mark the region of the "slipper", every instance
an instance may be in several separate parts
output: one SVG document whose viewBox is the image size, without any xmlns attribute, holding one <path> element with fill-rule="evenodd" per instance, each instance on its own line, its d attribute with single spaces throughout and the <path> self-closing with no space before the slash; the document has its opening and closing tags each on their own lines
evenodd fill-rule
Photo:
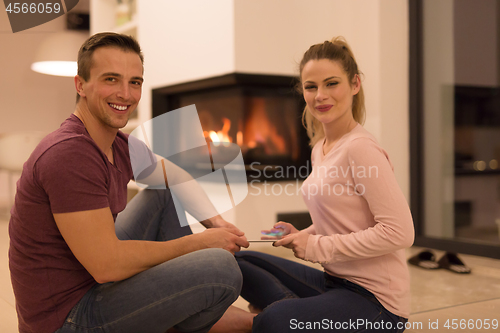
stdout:
<svg viewBox="0 0 500 333">
<path fill-rule="evenodd" d="M 436 269 L 440 268 L 440 265 L 434 260 L 436 259 L 434 254 L 429 250 L 425 250 L 412 257 L 408 260 L 409 263 L 418 267 L 426 269 Z"/>
<path fill-rule="evenodd" d="M 444 254 L 442 258 L 438 261 L 439 267 L 450 270 L 451 271 L 455 273 L 462 274 L 467 274 L 471 273 L 471 269 L 467 266 L 458 258 L 457 254 L 448 252 Z"/>
</svg>

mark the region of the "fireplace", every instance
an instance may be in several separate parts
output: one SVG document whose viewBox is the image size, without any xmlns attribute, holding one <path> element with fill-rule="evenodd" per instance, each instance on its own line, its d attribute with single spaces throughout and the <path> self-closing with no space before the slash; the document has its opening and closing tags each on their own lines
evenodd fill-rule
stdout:
<svg viewBox="0 0 500 333">
<path fill-rule="evenodd" d="M 234 73 L 226 75 L 159 88 L 153 90 L 153 117 L 190 105 L 195 104 L 206 141 L 221 144 L 227 142 L 236 143 L 241 149 L 248 179 L 286 180 L 295 179 L 304 179 L 309 173 L 310 150 L 306 132 L 301 123 L 301 117 L 304 104 L 302 97 L 294 90 L 295 78 L 288 76 L 264 75 Z M 160 133 L 153 133 L 153 142 L 164 139 Z"/>
</svg>

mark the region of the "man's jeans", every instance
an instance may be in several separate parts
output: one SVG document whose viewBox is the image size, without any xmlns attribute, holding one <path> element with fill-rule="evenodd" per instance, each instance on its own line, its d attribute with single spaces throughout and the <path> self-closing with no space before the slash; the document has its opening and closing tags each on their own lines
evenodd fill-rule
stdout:
<svg viewBox="0 0 500 333">
<path fill-rule="evenodd" d="M 55 333 L 81 332 L 144 333 L 154 332 L 163 333 L 172 327 L 184 332 L 206 332 L 218 321 L 225 311 L 238 297 L 242 282 L 241 273 L 233 255 L 224 249 L 207 249 L 188 254 L 162 263 L 123 281 L 103 284 L 98 284 L 89 290 L 69 314 L 63 327 Z M 119 239 L 165 241 L 191 234 L 190 226 L 180 227 L 169 190 L 144 190 L 137 195 L 118 216 L 115 225 L 116 233 Z"/>
</svg>

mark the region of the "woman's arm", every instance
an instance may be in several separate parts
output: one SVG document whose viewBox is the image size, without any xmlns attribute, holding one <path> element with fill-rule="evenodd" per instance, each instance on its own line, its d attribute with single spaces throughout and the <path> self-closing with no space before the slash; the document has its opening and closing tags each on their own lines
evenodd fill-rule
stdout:
<svg viewBox="0 0 500 333">
<path fill-rule="evenodd" d="M 348 148 L 348 155 L 349 165 L 356 168 L 364 167 L 367 171 L 370 166 L 374 172 L 369 176 L 353 171 L 354 185 L 363 190 L 362 196 L 366 201 L 375 223 L 372 227 L 347 234 L 319 235 L 309 235 L 304 256 L 306 260 L 325 263 L 340 262 L 379 256 L 413 245 L 414 231 L 412 216 L 405 197 L 400 189 L 393 172 L 392 166 L 385 152 L 372 140 L 365 138 L 359 138 L 352 141 Z"/>
</svg>

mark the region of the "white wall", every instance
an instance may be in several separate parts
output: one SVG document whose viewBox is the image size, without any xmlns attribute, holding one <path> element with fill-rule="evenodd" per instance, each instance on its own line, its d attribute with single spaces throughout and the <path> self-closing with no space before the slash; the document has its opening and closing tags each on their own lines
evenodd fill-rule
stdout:
<svg viewBox="0 0 500 333">
<path fill-rule="evenodd" d="M 138 37 L 145 54 L 145 82 L 143 96 L 140 107 L 143 115 L 151 115 L 151 95 L 149 89 L 234 72 L 297 75 L 297 63 L 310 45 L 328 40 L 337 35 L 343 35 L 352 47 L 364 76 L 367 112 L 366 128 L 376 136 L 389 153 L 395 167 L 396 177 L 406 196 L 409 197 L 409 135 L 408 112 L 408 9 L 406 1 L 396 0 L 233 0 L 139 1 L 137 10 L 139 23 Z M 306 211 L 306 207 L 299 193 L 297 184 L 287 188 L 295 195 L 275 195 L 271 192 L 264 194 L 265 183 L 252 187 L 246 200 L 227 216 L 239 225 L 244 224 L 246 230 L 258 230 L 273 223 L 278 212 Z"/>
<path fill-rule="evenodd" d="M 380 108 L 378 128 L 378 137 L 381 145 L 387 150 L 394 165 L 396 178 L 406 197 L 409 201 L 410 189 L 409 113 L 409 44 L 408 5 L 406 1 L 394 0 L 381 0 L 379 10 L 379 64 L 378 81 L 372 88 L 378 87 L 379 102 Z"/>
<path fill-rule="evenodd" d="M 235 0 L 236 71 L 241 72 L 298 75 L 297 67 L 304 52 L 313 44 L 329 40 L 336 36 L 344 36 L 352 48 L 360 68 L 364 75 L 363 82 L 366 96 L 367 116 L 365 127 L 375 135 L 391 155 L 400 185 L 408 197 L 409 191 L 409 159 L 408 94 L 408 9 L 406 1 L 392 0 L 377 1 L 369 0 L 315 0 L 311 1 L 293 0 L 280 0 L 268 1 L 264 0 L 242 1 Z"/>
<path fill-rule="evenodd" d="M 6 11 L 0 11 L 0 43 L 2 50 L 0 54 L 0 63 L 2 75 L 0 82 L 0 98 L 1 102 L 0 109 L 0 133 L 24 130 L 32 130 L 51 131 L 59 127 L 60 123 L 74 111 L 76 93 L 74 87 L 72 78 L 51 76 L 34 72 L 30 68 L 33 57 L 39 44 L 47 37 L 55 32 L 63 30 L 65 26 L 65 16 L 61 17 L 40 26 L 21 32 L 12 34 Z M 78 51 L 75 49 L 75 60 Z"/>
<path fill-rule="evenodd" d="M 152 114 L 151 107 L 151 89 L 160 87 L 229 73 L 234 71 L 234 32 L 233 25 L 234 19 L 233 0 L 225 0 L 208 1 L 200 0 L 190 0 L 188 1 L 138 1 L 137 13 L 140 24 L 138 28 L 138 37 L 145 56 L 145 80 L 142 100 L 140 107 L 145 109 L 147 114 Z"/>
<path fill-rule="evenodd" d="M 409 160 L 408 55 L 408 9 L 406 1 L 394 0 L 352 0 L 348 1 L 338 0 L 277 0 L 271 1 L 261 0 L 245 1 L 235 0 L 235 29 L 236 65 L 235 70 L 239 72 L 298 75 L 298 65 L 304 52 L 313 44 L 320 43 L 335 36 L 344 36 L 352 48 L 360 69 L 364 74 L 363 82 L 366 98 L 367 119 L 364 127 L 376 136 L 380 143 L 388 152 L 394 165 L 397 179 L 405 195 L 409 198 Z M 254 190 L 244 203 L 237 207 L 237 221 L 247 218 L 248 223 L 269 225 L 276 217 L 276 213 L 283 212 L 306 211 L 300 194 L 292 196 L 285 195 L 277 196 L 272 194 L 257 196 L 251 194 L 263 193 L 262 187 Z"/>
<path fill-rule="evenodd" d="M 13 34 L 5 11 L 0 11 L 0 70 L 1 74 L 0 87 L 0 134 L 21 131 L 37 131 L 50 132 L 58 128 L 61 123 L 74 111 L 76 93 L 73 84 L 73 78 L 51 76 L 33 72 L 30 67 L 35 52 L 39 44 L 48 36 L 63 29 L 65 25 L 65 20 L 64 16 L 40 26 L 21 32 Z M 6 205 L 9 199 L 7 174 L 0 171 L 0 206 Z M 12 183 L 16 182 L 18 175 L 11 179 Z M 78 50 L 75 50 L 75 60 L 76 56 Z"/>
<path fill-rule="evenodd" d="M 408 69 L 408 11 L 406 1 L 396 0 L 213 0 L 166 1 L 139 0 L 137 9 L 139 20 L 138 36 L 145 54 L 145 81 L 141 108 L 147 116 L 151 113 L 151 88 L 235 72 L 282 74 L 295 75 L 298 61 L 309 46 L 339 35 L 344 35 L 353 49 L 364 77 L 367 111 L 366 128 L 378 138 L 382 146 L 388 150 L 394 165 L 398 181 L 408 198 L 409 190 Z M 0 132 L 25 128 L 52 130 L 72 111 L 74 104 L 74 88 L 70 79 L 45 76 L 29 71 L 30 56 L 42 36 L 31 31 L 24 36 L 4 33 L 0 35 L 3 51 L 0 55 L 2 73 L 8 72 L 8 77 L 0 82 L 1 112 Z M 249 197 L 243 211 L 267 205 L 290 211 L 305 208 L 299 195 L 293 199 L 280 197 L 259 202 L 257 196 Z M 5 12 L 1 12 L 1 30 L 9 30 Z"/>
</svg>

